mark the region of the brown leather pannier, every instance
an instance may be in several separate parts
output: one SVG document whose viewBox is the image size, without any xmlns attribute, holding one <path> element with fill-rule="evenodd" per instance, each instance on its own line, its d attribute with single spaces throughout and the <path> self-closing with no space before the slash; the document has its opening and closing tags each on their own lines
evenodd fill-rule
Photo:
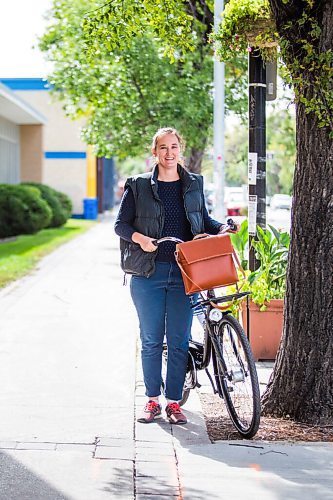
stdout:
<svg viewBox="0 0 333 500">
<path fill-rule="evenodd" d="M 205 290 L 228 285 L 235 284 L 239 279 L 237 271 L 236 264 L 240 267 L 239 261 L 231 242 L 230 235 L 226 234 L 213 236 L 205 235 L 197 239 L 182 243 L 176 245 L 176 260 L 181 270 L 186 294 L 188 295 Z"/>
</svg>

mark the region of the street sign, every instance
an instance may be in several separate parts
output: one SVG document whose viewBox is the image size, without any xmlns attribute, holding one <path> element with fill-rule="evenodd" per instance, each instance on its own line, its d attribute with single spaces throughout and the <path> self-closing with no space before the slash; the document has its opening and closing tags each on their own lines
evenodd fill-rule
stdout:
<svg viewBox="0 0 333 500">
<path fill-rule="evenodd" d="M 277 60 L 270 62 L 266 62 L 266 101 L 272 101 L 276 99 L 277 95 Z"/>
</svg>

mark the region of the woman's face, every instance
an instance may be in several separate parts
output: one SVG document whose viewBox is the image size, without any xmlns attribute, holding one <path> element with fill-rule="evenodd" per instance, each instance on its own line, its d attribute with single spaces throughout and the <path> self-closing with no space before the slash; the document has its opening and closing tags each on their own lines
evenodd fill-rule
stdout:
<svg viewBox="0 0 333 500">
<path fill-rule="evenodd" d="M 180 158 L 180 145 L 176 134 L 171 134 L 166 134 L 158 138 L 157 144 L 155 150 L 152 151 L 160 167 L 170 170 L 177 168 Z"/>
</svg>

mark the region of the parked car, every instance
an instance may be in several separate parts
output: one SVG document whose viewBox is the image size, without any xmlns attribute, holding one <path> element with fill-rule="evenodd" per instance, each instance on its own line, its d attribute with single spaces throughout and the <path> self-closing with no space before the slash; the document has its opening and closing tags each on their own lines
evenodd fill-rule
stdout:
<svg viewBox="0 0 333 500">
<path fill-rule="evenodd" d="M 229 216 L 238 216 L 242 215 L 242 211 L 247 207 L 246 193 L 243 187 L 225 187 L 225 198 L 224 198 L 227 214 Z"/>
<path fill-rule="evenodd" d="M 281 209 L 290 210 L 292 205 L 292 198 L 290 195 L 284 194 L 276 194 L 272 196 L 270 204 L 271 209 L 276 210 Z"/>
</svg>

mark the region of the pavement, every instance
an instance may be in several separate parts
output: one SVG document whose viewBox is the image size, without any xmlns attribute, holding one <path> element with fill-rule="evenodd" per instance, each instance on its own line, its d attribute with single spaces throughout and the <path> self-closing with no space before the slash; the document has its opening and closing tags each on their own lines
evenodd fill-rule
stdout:
<svg viewBox="0 0 333 500">
<path fill-rule="evenodd" d="M 138 352 L 136 315 L 130 299 L 129 286 L 123 286 L 123 276 L 119 266 L 118 240 L 113 231 L 112 219 L 108 215 L 88 232 L 63 246 L 42 260 L 33 273 L 0 291 L 0 500 L 102 500 L 110 498 L 160 500 L 171 498 L 191 500 L 218 499 L 310 500 L 333 499 L 333 445 L 328 443 L 271 443 L 242 440 L 211 443 L 207 435 L 198 395 L 194 390 L 185 408 L 189 421 L 185 426 L 171 426 L 165 419 L 149 425 L 135 423 L 135 416 L 145 400 Z M 262 366 L 259 372 L 263 385 L 270 371 L 270 366 Z"/>
</svg>

